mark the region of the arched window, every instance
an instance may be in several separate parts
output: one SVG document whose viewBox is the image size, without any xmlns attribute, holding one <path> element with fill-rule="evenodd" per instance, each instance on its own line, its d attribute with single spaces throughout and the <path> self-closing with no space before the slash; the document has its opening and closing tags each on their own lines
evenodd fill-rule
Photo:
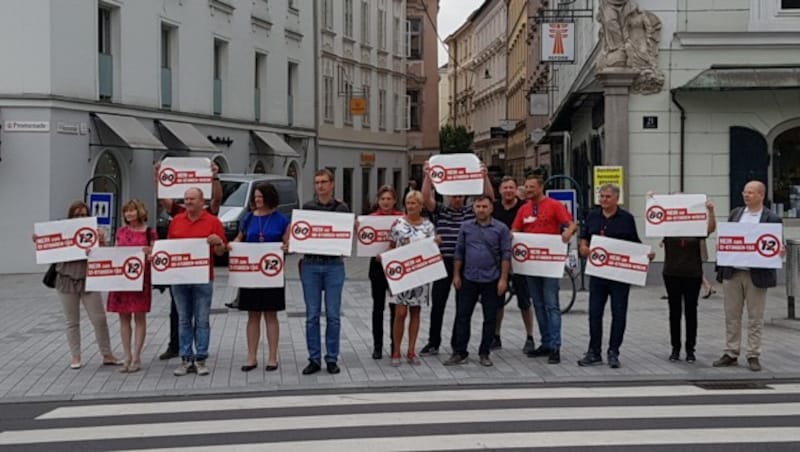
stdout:
<svg viewBox="0 0 800 452">
<path fill-rule="evenodd" d="M 779 215 L 792 218 L 800 217 L 800 126 L 785 131 L 776 137 L 773 144 L 773 163 L 772 167 L 773 177 L 773 199 L 776 211 Z"/>
<path fill-rule="evenodd" d="M 258 160 L 255 165 L 253 169 L 253 173 L 258 174 L 266 174 L 266 169 L 263 161 L 262 160 Z"/>
<path fill-rule="evenodd" d="M 215 162 L 219 168 L 219 173 L 224 173 L 229 172 L 229 169 L 228 164 L 224 157 L 220 156 L 218 156 L 213 159 L 214 164 Z"/>
<path fill-rule="evenodd" d="M 121 196 L 121 193 L 117 193 L 117 189 L 122 189 L 122 170 L 116 157 L 109 151 L 104 151 L 99 157 L 96 164 L 93 176 L 99 176 L 101 175 L 110 177 L 117 185 L 116 189 L 112 182 L 105 178 L 99 178 L 94 180 L 92 188 L 92 192 L 104 192 L 113 193 L 117 196 Z"/>
</svg>

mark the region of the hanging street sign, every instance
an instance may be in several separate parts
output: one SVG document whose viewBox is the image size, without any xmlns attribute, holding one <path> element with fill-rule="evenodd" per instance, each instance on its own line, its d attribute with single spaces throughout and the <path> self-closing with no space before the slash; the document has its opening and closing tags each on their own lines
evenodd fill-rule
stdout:
<svg viewBox="0 0 800 452">
<path fill-rule="evenodd" d="M 541 24 L 541 35 L 540 39 L 541 45 L 541 61 L 547 63 L 573 63 L 575 59 L 575 22 L 547 22 Z"/>
</svg>

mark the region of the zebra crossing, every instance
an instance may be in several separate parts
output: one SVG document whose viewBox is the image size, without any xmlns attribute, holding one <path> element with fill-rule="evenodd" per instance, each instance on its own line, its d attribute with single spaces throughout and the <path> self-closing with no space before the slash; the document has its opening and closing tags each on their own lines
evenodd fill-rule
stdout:
<svg viewBox="0 0 800 452">
<path fill-rule="evenodd" d="M 638 447 L 690 445 L 719 448 L 763 445 L 790 450 L 800 448 L 800 384 L 784 383 L 749 389 L 712 390 L 692 385 L 475 388 L 332 393 L 219 397 L 189 397 L 173 400 L 67 403 L 22 406 L 19 410 L 5 408 L 0 420 L 0 449 L 39 450 L 174 450 L 191 449 L 211 451 L 249 450 L 292 451 L 340 451 L 514 449 L 566 447 Z"/>
</svg>

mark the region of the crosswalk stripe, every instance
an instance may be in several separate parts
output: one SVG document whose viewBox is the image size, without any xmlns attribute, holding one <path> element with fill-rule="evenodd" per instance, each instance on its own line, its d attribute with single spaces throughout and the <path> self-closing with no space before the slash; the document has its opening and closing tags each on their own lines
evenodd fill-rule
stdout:
<svg viewBox="0 0 800 452">
<path fill-rule="evenodd" d="M 267 450 L 280 452 L 337 451 L 369 450 L 374 452 L 383 451 L 443 450 L 518 448 L 535 448 L 606 446 L 700 444 L 762 443 L 797 442 L 800 437 L 800 428 L 779 427 L 775 428 L 740 428 L 682 429 L 678 431 L 666 429 L 636 430 L 538 432 L 416 436 L 409 438 L 364 438 L 318 441 L 303 441 L 261 444 L 236 444 L 235 449 L 242 452 Z M 194 450 L 208 452 L 226 452 L 232 449 L 231 445 L 192 448 Z M 171 451 L 177 449 L 148 449 L 149 452 L 160 451 Z"/>
<path fill-rule="evenodd" d="M 542 400 L 588 398 L 653 397 L 685 397 L 705 395 L 800 394 L 800 384 L 776 384 L 769 390 L 759 389 L 727 390 L 722 393 L 691 386 L 585 387 L 535 388 L 423 391 L 391 393 L 387 392 L 330 394 L 316 395 L 239 398 L 136 403 L 104 404 L 57 408 L 36 418 L 42 420 L 53 419 L 142 415 L 168 413 L 191 413 L 207 411 L 215 412 L 275 408 L 292 408 L 318 406 L 351 406 L 375 404 L 420 403 L 430 402 L 527 400 L 531 399 Z"/>
<path fill-rule="evenodd" d="M 130 424 L 8 431 L 0 432 L 0 445 L 101 440 L 133 438 L 256 432 L 304 429 L 302 430 L 349 427 L 366 427 L 443 424 L 460 424 L 480 422 L 497 422 L 551 420 L 639 419 L 718 417 L 739 418 L 800 415 L 800 403 L 787 403 L 639 406 L 608 406 L 461 410 L 341 414 L 178 422 Z"/>
</svg>

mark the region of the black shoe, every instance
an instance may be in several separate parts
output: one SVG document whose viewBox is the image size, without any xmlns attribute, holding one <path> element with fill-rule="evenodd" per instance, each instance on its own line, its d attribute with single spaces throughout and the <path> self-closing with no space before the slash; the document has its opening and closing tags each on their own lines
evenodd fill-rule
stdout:
<svg viewBox="0 0 800 452">
<path fill-rule="evenodd" d="M 320 371 L 321 369 L 320 364 L 309 360 L 309 364 L 302 370 L 302 374 L 305 375 L 310 375 Z"/>
<path fill-rule="evenodd" d="M 671 353 L 668 359 L 669 359 L 670 362 L 675 362 L 680 360 L 679 351 L 678 349 L 673 348 Z"/>
<path fill-rule="evenodd" d="M 239 305 L 238 298 L 230 302 L 224 304 L 227 308 L 232 309 L 238 309 L 239 307 Z"/>
<path fill-rule="evenodd" d="M 443 363 L 444 366 L 452 366 L 462 364 L 467 362 L 467 356 L 465 356 L 454 353 L 454 354 Z"/>
<path fill-rule="evenodd" d="M 548 358 L 548 364 L 558 364 L 561 362 L 560 357 L 560 351 L 557 349 L 553 349 L 555 350 L 552 350 Z"/>
<path fill-rule="evenodd" d="M 492 342 L 490 348 L 490 350 L 497 350 L 502 348 L 502 343 L 501 339 L 499 335 L 495 334 Z"/>
<path fill-rule="evenodd" d="M 335 362 L 328 362 L 327 365 L 327 372 L 330 374 L 338 374 L 340 373 L 340 369 L 337 363 Z"/>
<path fill-rule="evenodd" d="M 241 367 L 241 371 L 246 372 L 248 372 L 258 367 L 258 363 L 251 365 L 244 365 Z"/>
<path fill-rule="evenodd" d="M 687 351 L 686 354 L 686 361 L 689 363 L 693 363 L 696 361 L 696 357 L 694 352 L 692 351 Z"/>
<path fill-rule="evenodd" d="M 602 364 L 602 358 L 597 354 L 588 352 L 578 361 L 578 365 L 582 367 L 598 365 Z"/>
<path fill-rule="evenodd" d="M 378 347 L 375 347 L 372 354 L 372 359 L 377 360 L 381 359 L 382 357 L 382 349 Z"/>
<path fill-rule="evenodd" d="M 159 360 L 168 360 L 173 358 L 178 357 L 178 353 L 179 352 L 168 349 L 163 353 L 159 356 Z"/>
<path fill-rule="evenodd" d="M 522 350 L 526 355 L 530 352 L 534 351 L 536 347 L 535 346 L 534 341 L 532 337 L 528 337 L 524 345 Z"/>
<path fill-rule="evenodd" d="M 730 356 L 724 353 L 720 358 L 712 363 L 712 367 L 723 367 L 736 366 L 738 363 L 738 359 Z"/>
<path fill-rule="evenodd" d="M 548 348 L 542 345 L 539 346 L 539 347 L 532 351 L 527 353 L 528 358 L 529 357 L 542 357 L 549 356 L 551 352 L 552 351 Z"/>
<path fill-rule="evenodd" d="M 762 369 L 761 364 L 760 366 L 759 358 L 755 357 L 749 357 L 748 359 L 747 357 L 748 366 L 751 371 L 761 371 Z"/>
<path fill-rule="evenodd" d="M 479 358 L 479 362 L 482 366 L 487 367 L 492 367 L 493 363 L 490 359 L 488 355 L 480 355 Z"/>
<path fill-rule="evenodd" d="M 614 354 L 612 354 L 607 357 L 608 364 L 610 368 L 616 369 L 621 367 L 621 366 L 618 355 Z"/>
<path fill-rule="evenodd" d="M 431 356 L 438 355 L 439 352 L 438 347 L 436 347 L 430 344 L 426 344 L 420 351 L 420 356 Z"/>
</svg>

